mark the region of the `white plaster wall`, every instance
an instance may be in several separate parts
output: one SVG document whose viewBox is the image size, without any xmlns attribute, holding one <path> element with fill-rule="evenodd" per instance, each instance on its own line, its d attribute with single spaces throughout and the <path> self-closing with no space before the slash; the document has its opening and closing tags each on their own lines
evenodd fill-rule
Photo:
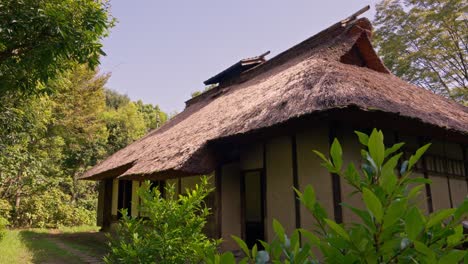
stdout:
<svg viewBox="0 0 468 264">
<path fill-rule="evenodd" d="M 274 238 L 274 234 L 272 226 L 273 219 L 277 219 L 284 227 L 287 233 L 291 233 L 295 227 L 295 209 L 294 205 L 295 195 L 293 189 L 292 160 L 292 152 L 291 137 L 279 137 L 269 141 L 266 146 L 266 209 L 266 239 L 270 241 Z"/>
<path fill-rule="evenodd" d="M 456 178 L 452 178 L 451 177 L 450 182 L 452 197 L 452 201 L 454 206 L 457 207 L 460 205 L 467 196 L 468 195 L 468 191 L 466 181 L 465 179 Z"/>
<path fill-rule="evenodd" d="M 320 202 L 327 212 L 329 218 L 334 219 L 334 214 L 332 184 L 331 176 L 327 169 L 321 166 L 322 161 L 311 151 L 313 150 L 317 150 L 323 153 L 328 153 L 329 146 L 328 139 L 328 129 L 325 125 L 324 127 L 319 127 L 303 132 L 297 134 L 296 137 L 298 171 L 298 178 L 299 188 L 302 192 L 307 185 L 312 185 L 316 193 L 317 201 Z M 311 228 L 316 222 L 306 208 L 301 203 L 300 207 L 301 221 L 301 227 L 306 228 Z"/>
<path fill-rule="evenodd" d="M 118 192 L 119 180 L 115 179 L 113 180 L 112 189 L 112 201 L 111 214 L 115 216 L 117 215 L 118 207 Z"/>
<path fill-rule="evenodd" d="M 223 166 L 221 172 L 221 231 L 223 242 L 221 245 L 223 251 L 239 249 L 238 248 L 237 244 L 232 240 L 231 235 L 235 235 L 241 238 L 241 209 L 240 186 L 240 177 L 241 175 L 239 163 L 232 163 Z"/>
<path fill-rule="evenodd" d="M 356 169 L 360 170 L 362 161 L 360 151 L 363 146 L 359 142 L 358 138 L 353 129 L 345 127 L 340 129 L 337 133 L 338 139 L 340 141 L 343 151 L 343 167 L 346 168 L 351 162 L 355 164 Z M 341 178 L 341 194 L 342 202 L 346 203 L 354 207 L 361 209 L 365 208 L 364 204 L 362 200 L 361 195 L 357 194 L 353 195 L 352 194 L 355 190 L 352 186 L 348 184 L 344 178 Z M 363 221 L 349 209 L 347 207 L 343 207 L 342 211 L 343 213 L 343 223 L 358 223 Z"/>
<path fill-rule="evenodd" d="M 431 174 L 429 178 L 432 182 L 431 186 L 432 202 L 434 211 L 444 209 L 450 208 L 450 198 L 447 178 L 442 176 L 432 176 Z"/>
</svg>

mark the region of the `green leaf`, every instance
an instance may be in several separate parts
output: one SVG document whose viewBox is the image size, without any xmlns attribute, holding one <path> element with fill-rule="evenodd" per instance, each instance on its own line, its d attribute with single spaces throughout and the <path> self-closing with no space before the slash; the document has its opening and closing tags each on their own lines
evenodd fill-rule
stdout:
<svg viewBox="0 0 468 264">
<path fill-rule="evenodd" d="M 352 185 L 357 187 L 360 188 L 360 176 L 353 163 L 349 163 L 349 164 L 344 174 L 345 175 L 345 179 Z"/>
<path fill-rule="evenodd" d="M 441 264 L 455 264 L 460 263 L 460 261 L 464 258 L 467 253 L 466 251 L 458 250 L 453 250 L 449 252 L 450 253 L 444 255 L 439 259 L 438 263 Z"/>
<path fill-rule="evenodd" d="M 383 220 L 383 228 L 385 229 L 396 223 L 403 215 L 405 211 L 405 207 L 406 203 L 402 200 L 398 200 L 391 203 L 385 213 Z"/>
<path fill-rule="evenodd" d="M 330 161 L 325 157 L 325 156 L 324 154 L 316 150 L 312 150 L 321 160 L 327 163 Z"/>
<path fill-rule="evenodd" d="M 336 171 L 340 171 L 342 166 L 343 161 L 342 158 L 342 149 L 340 144 L 338 140 L 335 138 L 333 142 L 330 150 L 330 154 L 332 158 L 333 163 Z"/>
<path fill-rule="evenodd" d="M 273 219 L 273 228 L 275 233 L 281 242 L 284 243 L 285 241 L 285 232 L 283 227 L 280 222 L 275 219 Z"/>
<path fill-rule="evenodd" d="M 311 247 L 309 244 L 305 244 L 303 247 L 295 257 L 294 259 L 294 263 L 308 263 L 304 261 L 309 257 L 310 254 L 313 258 L 314 257 L 310 251 Z"/>
<path fill-rule="evenodd" d="M 336 173 L 337 172 L 334 165 L 333 165 L 331 161 L 324 156 L 321 152 L 314 150 L 313 151 L 318 157 L 324 161 L 321 165 L 326 168 L 326 169 L 332 173 Z"/>
<path fill-rule="evenodd" d="M 354 131 L 355 133 L 358 137 L 360 143 L 365 146 L 368 146 L 369 136 L 366 134 L 358 131 Z"/>
<path fill-rule="evenodd" d="M 426 185 L 418 185 L 411 189 L 407 196 L 409 201 L 410 200 L 411 200 L 415 198 L 419 195 L 421 191 L 425 186 Z"/>
<path fill-rule="evenodd" d="M 348 234 L 342 227 L 332 220 L 328 219 L 324 219 L 324 220 L 329 227 L 340 236 L 347 240 L 348 242 L 350 239 L 350 238 Z"/>
<path fill-rule="evenodd" d="M 320 243 L 320 239 L 311 232 L 305 229 L 301 229 L 303 228 L 299 229 L 300 234 L 308 240 L 309 242 L 310 243 L 314 245 L 319 245 Z"/>
<path fill-rule="evenodd" d="M 308 210 L 312 212 L 314 210 L 314 206 L 316 202 L 316 199 L 315 192 L 312 186 L 311 185 L 307 185 L 301 197 L 301 202 L 305 205 Z"/>
<path fill-rule="evenodd" d="M 429 228 L 435 225 L 440 223 L 443 220 L 447 218 L 452 215 L 456 210 L 456 208 L 453 208 L 449 209 L 445 209 L 434 213 L 430 215 L 426 225 L 426 228 Z"/>
<path fill-rule="evenodd" d="M 422 254 L 425 255 L 430 262 L 435 262 L 436 258 L 435 257 L 435 252 L 429 248 L 424 244 L 418 241 L 413 241 L 416 251 L 417 251 Z"/>
<path fill-rule="evenodd" d="M 349 204 L 345 203 L 341 203 L 342 206 L 350 209 L 351 211 L 362 219 L 364 224 L 366 224 L 369 228 L 374 229 L 375 229 L 375 227 L 373 223 L 371 214 L 366 210 L 366 211 L 359 209 L 354 207 Z"/>
<path fill-rule="evenodd" d="M 454 214 L 454 221 L 457 221 L 468 214 L 468 198 L 465 198 L 461 205 L 459 206 Z"/>
<path fill-rule="evenodd" d="M 424 221 L 423 217 L 420 212 L 416 207 L 412 207 L 408 213 L 405 218 L 405 231 L 410 239 L 414 241 L 424 228 Z"/>
<path fill-rule="evenodd" d="M 408 166 L 408 170 L 411 170 L 414 165 L 416 164 L 421 157 L 427 150 L 431 145 L 431 143 L 429 143 L 425 145 L 417 150 L 415 154 L 410 157 Z"/>
<path fill-rule="evenodd" d="M 240 238 L 234 235 L 231 235 L 232 238 L 238 245 L 246 255 L 246 256 L 250 258 L 251 256 L 250 251 L 246 243 Z"/>
<path fill-rule="evenodd" d="M 406 143 L 401 142 L 401 143 L 394 144 L 393 146 L 385 150 L 385 155 L 384 153 L 385 158 L 397 151 Z"/>
<path fill-rule="evenodd" d="M 258 251 L 257 244 L 253 244 L 255 245 L 252 247 L 251 253 L 252 259 L 256 259 L 256 258 Z"/>
<path fill-rule="evenodd" d="M 381 173 L 380 181 L 380 185 L 386 192 L 388 194 L 392 193 L 395 187 L 398 180 L 396 175 L 395 174 L 395 169 L 402 154 L 401 152 L 400 154 L 396 155 L 391 158 L 383 165 Z"/>
<path fill-rule="evenodd" d="M 235 264 L 235 258 L 232 252 L 226 252 L 222 254 L 219 261 L 220 264 Z"/>
<path fill-rule="evenodd" d="M 364 187 L 363 192 L 363 199 L 366 205 L 366 206 L 375 218 L 379 224 L 382 220 L 383 214 L 383 210 L 382 205 L 378 197 L 370 190 Z"/>
<path fill-rule="evenodd" d="M 460 224 L 454 228 L 454 234 L 451 235 L 447 237 L 447 243 L 449 247 L 453 247 L 459 244 L 463 238 L 463 226 Z"/>
<path fill-rule="evenodd" d="M 380 168 L 382 165 L 384 160 L 385 154 L 385 150 L 383 133 L 374 129 L 371 134 L 368 142 L 369 154 L 376 164 L 376 166 Z"/>
</svg>

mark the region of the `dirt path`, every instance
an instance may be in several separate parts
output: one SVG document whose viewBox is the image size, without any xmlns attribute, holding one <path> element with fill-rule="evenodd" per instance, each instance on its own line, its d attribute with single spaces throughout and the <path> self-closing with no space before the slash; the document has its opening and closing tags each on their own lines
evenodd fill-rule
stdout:
<svg viewBox="0 0 468 264">
<path fill-rule="evenodd" d="M 80 260 L 84 263 L 91 264 L 99 264 L 104 263 L 102 260 L 97 258 L 93 256 L 91 256 L 79 250 L 73 248 L 64 243 L 59 239 L 55 238 L 50 238 L 49 240 L 56 244 L 58 247 L 64 250 L 69 252 L 74 255 Z"/>
</svg>

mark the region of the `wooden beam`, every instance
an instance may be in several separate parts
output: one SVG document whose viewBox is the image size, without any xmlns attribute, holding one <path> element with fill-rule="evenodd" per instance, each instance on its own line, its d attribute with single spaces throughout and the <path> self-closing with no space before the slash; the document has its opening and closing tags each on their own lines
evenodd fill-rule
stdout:
<svg viewBox="0 0 468 264">
<path fill-rule="evenodd" d="M 463 144 L 460 144 L 460 146 L 462 149 L 462 154 L 464 167 L 464 171 L 465 177 L 467 188 L 468 190 L 468 157 L 467 148 L 468 146 Z"/>
<path fill-rule="evenodd" d="M 331 173 L 330 174 L 332 178 L 332 192 L 333 196 L 334 214 L 334 218 L 337 223 L 342 223 L 343 221 L 343 214 L 341 205 L 342 201 L 341 192 L 341 183 L 339 174 Z M 329 124 L 329 133 L 328 137 L 329 143 L 329 147 L 331 147 L 333 141 L 337 134 L 336 133 L 336 126 L 338 126 L 334 123 L 330 123 L 332 124 Z"/>
<path fill-rule="evenodd" d="M 222 237 L 222 166 L 218 166 L 218 167 L 215 172 L 215 176 L 216 196 L 216 204 L 217 204 L 216 209 L 217 223 L 216 221 L 217 226 L 216 229 L 217 237 L 220 238 Z"/>
<path fill-rule="evenodd" d="M 425 188 L 427 200 L 427 204 L 429 213 L 431 213 L 434 211 L 433 204 L 432 193 L 430 184 L 425 184 Z M 425 179 L 429 179 L 426 157 L 425 158 L 424 154 L 421 160 L 423 168 L 423 174 Z M 418 137 L 419 148 L 420 147 L 421 147 L 426 143 L 424 142 L 428 140 L 424 140 L 422 137 Z"/>
<path fill-rule="evenodd" d="M 292 136 L 291 136 L 292 158 L 292 165 L 293 181 L 293 185 L 295 189 L 299 190 L 298 168 L 297 153 L 297 143 L 296 136 L 294 135 Z M 295 211 L 295 226 L 297 229 L 301 228 L 301 219 L 300 204 L 299 197 L 297 196 L 295 191 L 293 190 L 294 199 Z"/>
</svg>

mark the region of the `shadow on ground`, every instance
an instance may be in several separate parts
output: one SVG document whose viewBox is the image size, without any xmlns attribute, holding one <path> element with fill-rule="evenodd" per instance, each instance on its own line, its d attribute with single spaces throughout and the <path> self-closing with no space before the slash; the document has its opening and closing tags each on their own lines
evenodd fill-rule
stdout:
<svg viewBox="0 0 468 264">
<path fill-rule="evenodd" d="M 102 263 L 102 257 L 108 252 L 107 239 L 103 233 L 99 232 L 60 233 L 59 231 L 53 230 L 46 232 L 31 230 L 20 231 L 20 237 L 23 242 L 33 254 L 33 263 L 42 263 L 51 264 L 68 263 L 72 264 L 85 263 Z"/>
</svg>

